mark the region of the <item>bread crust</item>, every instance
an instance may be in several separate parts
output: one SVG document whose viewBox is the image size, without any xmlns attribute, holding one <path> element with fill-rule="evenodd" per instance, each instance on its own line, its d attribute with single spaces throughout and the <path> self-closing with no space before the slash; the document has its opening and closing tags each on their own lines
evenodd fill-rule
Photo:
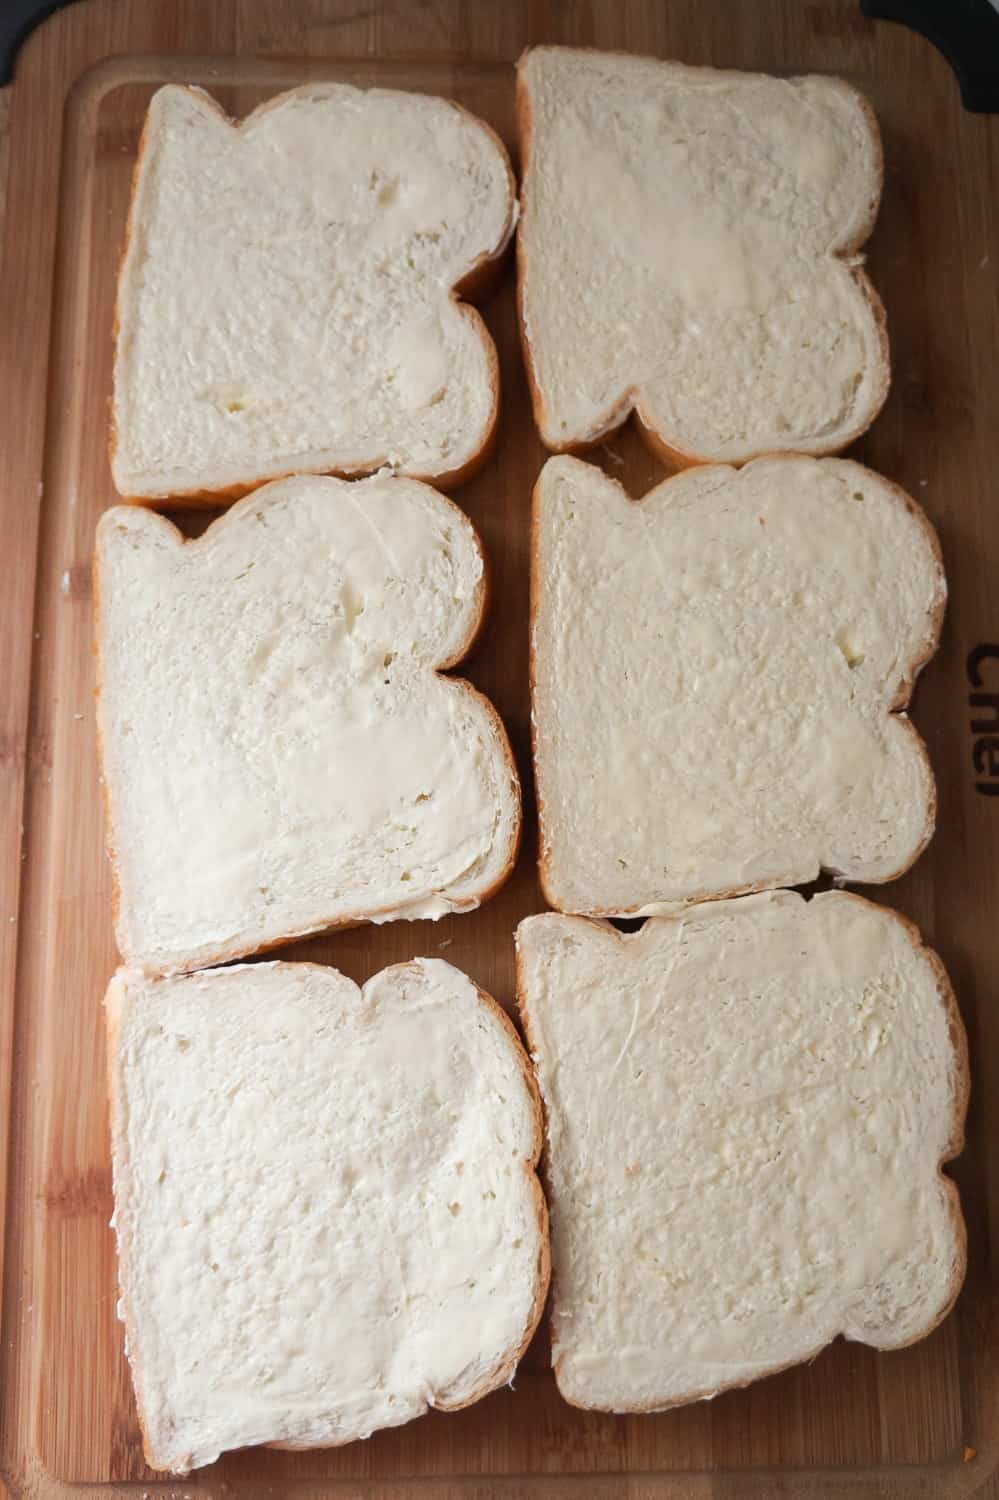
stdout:
<svg viewBox="0 0 999 1500">
<path fill-rule="evenodd" d="M 481 343 L 489 365 L 491 412 L 480 445 L 463 464 L 443 471 L 404 475 L 446 491 L 457 489 L 481 470 L 494 450 L 500 411 L 501 391 L 498 352 L 480 313 L 465 300 L 484 297 L 492 289 L 516 226 L 519 209 L 516 193 L 516 180 L 505 144 L 493 128 L 455 100 L 443 101 L 486 135 L 502 158 L 508 181 L 508 211 L 504 229 L 494 249 L 478 257 L 448 292 L 450 300 L 469 321 Z M 344 468 L 277 466 L 269 472 L 259 472 L 246 480 L 215 487 L 177 490 L 162 494 L 119 494 L 123 503 L 153 508 L 197 508 L 225 506 L 275 480 L 310 475 L 352 479 L 370 476 L 385 465 L 379 462 Z M 123 273 L 134 230 L 138 184 L 149 139 L 149 114 L 147 110 L 133 167 L 125 236 L 118 260 L 113 322 L 113 344 L 116 352 L 121 328 Z M 310 93 L 315 85 L 305 84 L 273 96 L 241 119 L 230 116 L 208 92 L 195 85 L 178 85 L 210 107 L 225 124 L 238 131 L 247 121 L 296 95 Z M 109 401 L 109 461 L 113 475 L 119 441 L 113 394 Z M 113 368 L 117 380 L 117 352 Z"/>
<path fill-rule="evenodd" d="M 396 907 L 384 907 L 296 930 L 260 944 L 233 942 L 222 946 L 209 956 L 166 968 L 144 964 L 123 954 L 120 936 L 121 890 L 114 832 L 114 808 L 106 777 L 101 775 L 106 851 L 112 874 L 112 920 L 123 963 L 133 964 L 150 977 L 177 975 L 271 952 L 297 940 L 340 930 L 348 930 L 380 920 L 391 920 Z M 478 893 L 478 905 L 490 899 L 510 877 L 519 855 L 523 830 L 522 791 L 514 757 L 504 723 L 492 702 L 465 678 L 448 675 L 445 679 L 478 703 L 488 718 L 509 776 L 515 804 L 507 856 L 499 875 Z M 466 513 L 448 496 L 438 496 L 470 531 L 483 566 L 478 588 L 478 606 L 466 636 L 449 658 L 429 668 L 437 676 L 444 676 L 471 652 L 483 629 L 487 611 L 490 581 L 488 564 L 481 537 Z M 102 649 L 103 621 L 99 556 L 96 546 L 91 559 L 94 631 L 92 647 L 95 664 L 95 695 L 98 757 L 102 769 L 106 763 L 101 706 L 104 679 Z M 183 546 L 196 546 L 201 538 L 189 539 L 166 517 L 150 511 L 155 524 Z M 238 503 L 212 523 L 212 527 L 225 524 L 240 513 Z M 426 484 L 406 477 L 406 482 Z"/>
<path fill-rule="evenodd" d="M 873 476 L 895 502 L 901 505 L 921 527 L 936 559 L 939 583 L 938 600 L 917 656 L 902 665 L 898 686 L 885 711 L 902 726 L 925 766 L 929 788 L 927 818 L 922 839 L 903 865 L 882 875 L 860 875 L 821 864 L 815 874 L 825 873 L 870 885 L 884 885 L 901 877 L 911 869 L 930 843 L 936 828 L 937 796 L 935 776 L 924 740 L 906 714 L 918 674 L 938 650 L 947 601 L 947 586 L 939 537 L 930 519 L 911 495 L 899 485 L 853 459 L 834 457 L 823 461 L 862 477 Z M 546 901 L 555 911 L 563 912 L 551 880 L 551 852 L 546 832 L 547 821 L 539 771 L 539 749 L 543 731 L 537 711 L 536 630 L 540 601 L 540 476 L 532 493 L 530 556 L 530 625 L 529 670 L 531 701 L 531 741 L 539 831 L 538 860 L 539 881 Z M 676 902 L 677 907 L 733 898 L 783 888 L 780 880 L 695 893 Z M 665 478 L 639 498 L 628 496 L 620 482 L 605 474 L 610 483 L 616 484 L 631 504 L 640 505 L 682 477 L 682 473 Z M 594 908 L 586 915 L 597 918 L 649 915 L 641 906 L 623 908 Z M 797 462 L 808 455 L 779 451 L 762 453 L 749 462 Z M 711 465 L 719 471 L 735 475 L 748 465 Z"/>
<path fill-rule="evenodd" d="M 710 1388 L 698 1390 L 668 1401 L 609 1407 L 579 1401 L 568 1394 L 561 1383 L 560 1362 L 553 1357 L 553 1369 L 560 1394 L 568 1404 L 583 1410 L 647 1413 L 665 1411 L 746 1387 L 803 1363 L 809 1362 L 839 1337 L 883 1351 L 906 1348 L 930 1335 L 952 1311 L 965 1279 L 967 1263 L 967 1231 L 956 1184 L 942 1169 L 962 1152 L 965 1140 L 965 1125 L 971 1085 L 967 1035 L 951 982 L 939 955 L 925 943 L 914 921 L 855 892 L 824 892 L 814 899 L 832 898 L 872 909 L 901 926 L 917 955 L 925 957 L 933 971 L 942 1008 L 946 1014 L 955 1060 L 952 1120 L 949 1137 L 935 1170 L 952 1225 L 956 1255 L 949 1291 L 938 1313 L 922 1330 L 903 1343 L 879 1344 L 872 1340 L 851 1339 L 843 1332 L 809 1349 L 794 1360 L 775 1363 L 746 1380 L 735 1380 Z M 516 956 L 517 1007 L 532 1058 L 535 1050 L 524 968 L 518 944 Z M 622 933 L 604 918 L 561 914 L 560 920 L 592 927 L 625 946 L 641 933 Z M 546 1143 L 539 1170 L 548 1198 L 554 1203 L 546 1134 Z M 682 923 L 689 914 L 677 912 L 654 918 L 661 922 Z M 558 1271 L 552 1267 L 551 1293 L 553 1309 L 558 1303 Z M 782 890 L 774 894 L 811 903 L 799 892 Z"/>
<path fill-rule="evenodd" d="M 516 242 L 518 326 L 523 359 L 536 425 L 546 447 L 551 453 L 583 456 L 604 443 L 633 416 L 636 428 L 652 454 L 673 470 L 721 462 L 716 456 L 690 449 L 657 428 L 642 403 L 640 386 L 630 384 L 600 421 L 581 439 L 563 443 L 551 442 L 544 435 L 550 417 L 536 377 L 526 315 L 527 253 L 521 231 Z M 804 442 L 784 451 L 819 457 L 839 453 L 867 431 L 884 406 L 891 385 L 890 354 L 885 307 L 859 260 L 847 267 L 875 321 L 879 350 L 877 385 L 868 416 L 835 440 Z M 837 86 L 857 102 L 869 132 L 876 179 L 866 214 L 853 238 L 829 252 L 835 260 L 846 263 L 857 257 L 873 230 L 883 189 L 884 167 L 883 145 L 875 113 L 866 97 L 845 80 L 823 76 L 825 82 Z M 525 222 L 529 208 L 528 163 L 530 158 L 532 125 L 529 91 L 523 76 L 523 65 L 533 48 L 526 48 L 516 64 L 516 113 L 521 156 L 521 223 Z M 579 55 L 633 57 L 622 50 L 545 45 L 543 50 Z M 694 74 L 745 76 L 743 70 L 691 66 L 685 70 Z M 736 468 L 772 451 L 760 448 L 737 458 L 723 460 Z"/>
<path fill-rule="evenodd" d="M 525 1085 L 534 1126 L 530 1156 L 523 1158 L 524 1171 L 530 1179 L 540 1243 L 533 1300 L 524 1335 L 514 1351 L 486 1377 L 472 1395 L 463 1401 L 431 1400 L 426 1408 L 450 1412 L 466 1408 L 509 1382 L 535 1334 L 546 1304 L 551 1276 L 550 1231 L 547 1202 L 539 1177 L 539 1164 L 544 1142 L 543 1112 L 540 1093 L 532 1065 L 516 1029 L 503 1007 L 486 991 L 470 980 L 483 1007 L 494 1017 L 508 1043 Z M 115 1067 L 121 1021 L 116 988 L 123 971 L 119 969 L 110 981 L 105 997 L 105 1063 L 107 1080 L 112 1158 L 121 1117 L 121 1103 L 116 1086 Z M 144 1411 L 139 1396 L 139 1382 L 133 1381 L 145 1463 L 155 1469 Z M 276 1441 L 260 1446 L 287 1451 L 303 1451 L 315 1447 L 339 1447 L 359 1439 L 350 1439 L 343 1443 L 307 1445 Z M 383 977 L 413 967 L 417 959 L 385 967 L 376 977 Z M 331 967 L 308 961 L 285 965 L 297 969 L 308 968 L 329 974 Z M 128 1363 L 134 1368 L 135 1356 L 127 1350 Z M 124 1293 L 119 1280 L 119 1293 L 124 1303 Z"/>
</svg>

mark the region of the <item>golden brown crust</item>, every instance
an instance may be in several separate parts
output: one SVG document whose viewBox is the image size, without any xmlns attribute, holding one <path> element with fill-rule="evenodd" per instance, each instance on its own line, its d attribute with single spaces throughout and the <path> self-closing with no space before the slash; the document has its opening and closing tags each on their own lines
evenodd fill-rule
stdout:
<svg viewBox="0 0 999 1500">
<path fill-rule="evenodd" d="M 450 657 L 430 669 L 477 702 L 486 714 L 507 767 L 515 804 L 506 862 L 496 878 L 478 894 L 476 905 L 481 905 L 499 890 L 512 874 L 520 849 L 523 827 L 523 809 L 520 782 L 509 738 L 500 715 L 490 700 L 464 678 L 443 675 L 469 655 L 482 630 L 487 612 L 489 585 L 488 563 L 480 535 L 465 512 L 446 496 L 439 496 L 470 531 L 484 567 L 478 591 L 479 606 L 464 640 Z M 111 799 L 106 776 L 102 775 L 105 836 L 105 846 L 112 872 L 114 927 L 123 962 L 140 967 L 150 978 L 184 974 L 247 957 L 271 952 L 299 939 L 349 929 L 390 918 L 396 907 L 381 908 L 288 932 L 279 937 L 252 944 L 234 942 L 182 965 L 165 968 L 145 964 L 123 952 L 120 934 L 121 896 Z M 94 610 L 94 648 L 96 687 L 98 756 L 103 770 L 105 759 L 101 706 L 103 684 L 101 588 L 99 555 L 95 550 L 92 562 Z M 189 539 L 165 516 L 149 511 L 153 521 L 182 546 L 197 546 L 202 538 Z M 207 531 L 226 524 L 241 513 L 238 503 L 214 521 Z M 402 475 L 406 483 L 424 483 Z"/>
<path fill-rule="evenodd" d="M 948 1022 L 948 1029 L 954 1052 L 953 1112 L 949 1137 L 936 1168 L 951 1220 L 955 1245 L 954 1270 L 948 1294 L 934 1319 L 908 1341 L 877 1344 L 874 1340 L 852 1340 L 880 1350 L 893 1350 L 911 1346 L 931 1334 L 951 1312 L 963 1285 L 967 1263 L 967 1231 L 956 1184 L 943 1171 L 944 1166 L 960 1154 L 964 1146 L 966 1117 L 970 1093 L 970 1072 L 967 1036 L 951 981 L 938 954 L 924 942 L 917 924 L 902 914 L 850 891 L 822 894 L 870 908 L 902 927 L 917 954 L 927 959 L 937 981 L 937 991 Z M 560 1361 L 552 1360 L 558 1390 L 569 1405 L 585 1410 L 643 1413 L 665 1411 L 747 1386 L 811 1360 L 840 1334 L 788 1361 L 776 1363 L 745 1380 L 734 1380 L 669 1401 L 609 1407 L 579 1401 L 567 1393 L 560 1378 Z M 516 952 L 517 1007 L 532 1056 L 535 1050 L 527 988 L 518 944 Z M 636 933 L 622 933 L 608 921 L 594 917 L 558 914 L 558 920 L 592 927 L 624 946 L 639 938 L 643 929 Z M 547 1146 L 539 1168 L 549 1199 L 553 1201 Z M 655 917 L 658 922 L 683 923 L 690 914 L 677 912 Z M 558 1305 L 558 1269 L 552 1266 L 552 1307 Z M 780 891 L 776 894 L 809 903 L 798 891 Z"/>
<path fill-rule="evenodd" d="M 582 456 L 608 440 L 631 416 L 644 442 L 656 458 L 674 470 L 721 462 L 739 467 L 771 452 L 767 448 L 724 461 L 689 449 L 661 434 L 643 407 L 639 386 L 628 385 L 615 404 L 583 438 L 563 443 L 553 442 L 543 436 L 549 418 L 535 373 L 527 326 L 525 293 L 527 260 L 523 234 L 518 232 L 516 249 L 518 326 L 525 370 L 538 431 L 549 452 Z M 797 444 L 794 450 L 780 450 L 818 457 L 833 455 L 848 447 L 868 429 L 884 406 L 890 387 L 890 353 L 885 312 L 881 299 L 859 263 L 848 268 L 874 319 L 878 336 L 880 380 L 868 417 L 835 440 Z M 844 80 L 823 76 L 825 83 L 836 85 L 856 100 L 870 134 L 876 179 L 865 218 L 852 238 L 830 249 L 831 256 L 843 262 L 856 255 L 873 230 L 883 188 L 884 167 L 883 148 L 877 120 L 870 103 L 862 93 Z M 521 223 L 526 222 L 529 206 L 528 162 L 530 158 L 531 114 L 529 94 L 522 75 L 523 64 L 532 49 L 528 48 L 517 62 L 516 113 L 521 151 Z M 546 46 L 543 50 L 627 57 L 632 55 L 621 50 Z M 741 70 L 695 67 L 690 72 L 742 75 Z"/>
<path fill-rule="evenodd" d="M 479 256 L 449 291 L 450 300 L 472 322 L 488 361 L 492 403 L 489 420 L 478 449 L 462 464 L 447 470 L 403 475 L 444 490 L 455 490 L 472 478 L 488 462 L 495 445 L 500 408 L 500 376 L 497 350 L 482 318 L 466 300 L 485 296 L 496 280 L 515 227 L 517 211 L 516 182 L 507 148 L 492 127 L 457 102 L 447 99 L 447 103 L 486 134 L 502 158 L 507 173 L 509 206 L 506 224 L 494 251 Z M 237 500 L 275 480 L 306 475 L 354 479 L 369 476 L 384 467 L 382 460 L 369 464 L 343 468 L 278 466 L 269 472 L 259 472 L 249 480 L 216 487 L 175 490 L 165 494 L 121 495 L 123 503 L 155 508 L 219 507 Z M 112 339 L 117 350 L 121 321 L 122 275 L 133 232 L 139 176 L 148 141 L 149 115 L 147 110 L 132 175 L 132 183 L 124 243 L 119 257 Z M 238 130 L 253 116 L 266 112 L 294 94 L 310 92 L 311 85 L 302 85 L 278 94 L 240 120 L 229 115 L 210 94 L 197 86 L 179 85 L 208 105 L 226 125 Z M 109 460 L 113 471 L 118 442 L 113 396 L 109 415 Z"/>
<path fill-rule="evenodd" d="M 918 655 L 903 665 L 898 686 L 885 711 L 907 733 L 915 751 L 923 760 L 928 780 L 929 796 L 924 836 L 904 864 L 886 874 L 864 875 L 819 864 L 815 874 L 826 873 L 868 885 L 883 885 L 902 877 L 911 869 L 931 841 L 936 827 L 937 794 L 934 772 L 924 740 L 906 713 L 919 672 L 938 650 L 947 601 L 947 588 L 938 534 L 925 512 L 906 490 L 855 460 L 837 457 L 822 459 L 796 453 L 765 451 L 749 462 L 796 463 L 804 459 L 831 464 L 856 473 L 862 481 L 871 475 L 921 527 L 937 562 L 939 595 Z M 563 911 L 551 882 L 550 847 L 546 833 L 547 822 L 539 768 L 540 716 L 537 710 L 535 631 L 540 604 L 540 496 L 541 474 L 532 493 L 530 557 L 530 628 L 529 673 L 532 708 L 531 720 L 532 752 L 539 831 L 538 872 L 544 898 L 555 911 Z M 700 891 L 668 903 L 680 907 L 716 900 L 725 900 L 781 888 L 786 882 L 779 880 L 747 884 L 719 890 Z M 596 918 L 631 917 L 651 914 L 640 905 L 623 908 L 592 907 L 586 915 Z M 684 476 L 680 474 L 669 476 L 640 497 L 629 497 L 621 484 L 610 475 L 603 476 L 622 491 L 631 504 L 642 504 Z M 712 465 L 735 476 L 744 466 Z"/>
</svg>

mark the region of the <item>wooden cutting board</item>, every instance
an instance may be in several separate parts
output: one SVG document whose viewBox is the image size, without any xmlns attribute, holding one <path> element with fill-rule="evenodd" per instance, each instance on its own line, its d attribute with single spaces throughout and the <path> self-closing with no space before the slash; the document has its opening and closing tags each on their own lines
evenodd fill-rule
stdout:
<svg viewBox="0 0 999 1500">
<path fill-rule="evenodd" d="M 164 1494 L 469 1498 L 474 1497 L 931 1496 L 999 1493 L 999 1327 L 993 1246 L 999 1230 L 999 1004 L 995 972 L 999 874 L 999 697 L 999 549 L 999 234 L 999 120 L 963 113 L 951 71 L 926 42 L 897 27 L 865 21 L 851 0 L 620 0 L 601 4 L 440 0 L 85 0 L 47 21 L 24 48 L 12 94 L 0 320 L 0 613 L 0 1116 L 5 1126 L 0 1465 L 13 1494 L 63 1495 L 96 1483 L 135 1500 L 158 1489 L 143 1462 L 115 1301 L 100 999 L 114 960 L 93 725 L 89 556 L 96 517 L 114 498 L 105 455 L 113 288 L 138 132 L 150 92 L 165 79 L 203 83 L 235 114 L 310 76 L 446 93 L 488 119 L 513 146 L 513 60 L 529 41 L 589 43 L 726 66 L 840 73 L 869 93 L 883 128 L 887 168 L 883 209 L 870 250 L 870 270 L 888 308 L 895 382 L 886 410 L 854 452 L 916 495 L 940 530 L 952 592 L 941 652 L 922 677 L 913 708 L 939 777 L 939 833 L 911 875 L 877 894 L 917 920 L 950 969 L 968 1028 L 975 1081 L 967 1150 L 954 1168 L 969 1221 L 969 1280 L 955 1312 L 927 1342 L 888 1356 L 839 1342 L 812 1363 L 737 1394 L 661 1416 L 617 1417 L 573 1411 L 555 1394 L 542 1332 L 512 1388 L 457 1416 L 434 1416 L 336 1452 L 241 1452 Z M 335 964 L 358 979 L 414 953 L 445 954 L 508 1006 L 513 998 L 512 930 L 520 916 L 539 909 L 528 752 L 527 525 L 530 489 L 545 456 L 533 430 L 516 337 L 511 269 L 484 313 L 500 350 L 505 408 L 496 458 L 458 497 L 482 532 L 495 577 L 491 622 L 468 670 L 506 719 L 528 793 L 528 836 L 514 879 L 480 912 L 434 924 L 394 924 L 296 945 L 289 953 Z M 629 429 L 597 456 L 638 495 L 664 474 Z"/>
</svg>

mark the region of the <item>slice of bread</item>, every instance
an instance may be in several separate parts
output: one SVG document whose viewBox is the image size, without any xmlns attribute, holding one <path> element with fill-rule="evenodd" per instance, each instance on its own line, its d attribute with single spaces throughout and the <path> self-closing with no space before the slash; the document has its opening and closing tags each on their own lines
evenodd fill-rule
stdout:
<svg viewBox="0 0 999 1500">
<path fill-rule="evenodd" d="M 957 1190 L 939 1166 L 961 1151 L 968 1087 L 966 1039 L 944 969 L 909 922 L 858 897 L 834 891 L 805 902 L 797 893 L 781 892 L 696 907 L 681 917 L 653 919 L 630 937 L 588 919 L 544 915 L 522 921 L 517 934 L 520 1006 L 541 1085 L 547 1128 L 544 1167 L 552 1220 L 553 1360 L 560 1391 L 574 1405 L 617 1411 L 655 1410 L 715 1395 L 816 1355 L 837 1334 L 887 1350 L 922 1338 L 948 1313 L 963 1280 L 966 1248 Z"/>
<path fill-rule="evenodd" d="M 459 483 L 485 458 L 496 425 L 499 394 L 497 354 L 478 314 L 456 300 L 461 291 L 472 291 L 508 242 L 515 222 L 514 180 L 505 148 L 489 127 L 453 103 L 428 96 L 313 82 L 273 99 L 236 125 L 200 90 L 167 85 L 153 96 L 140 149 L 119 286 L 111 470 L 120 493 L 139 500 L 182 496 L 197 499 L 244 494 L 262 481 L 299 472 L 370 473 L 386 465 L 413 476 Z"/>
<path fill-rule="evenodd" d="M 120 951 L 126 962 L 153 973 L 189 970 L 228 960 L 328 926 L 442 915 L 475 907 L 505 879 L 513 865 L 520 832 L 520 790 L 507 738 L 494 708 L 467 683 L 437 675 L 467 652 L 483 617 L 486 589 L 483 557 L 475 530 L 456 506 L 420 482 L 378 475 L 358 483 L 311 476 L 275 482 L 243 500 L 193 542 L 153 511 L 114 507 L 99 522 L 96 558 L 98 709 Z"/>
<path fill-rule="evenodd" d="M 544 46 L 526 52 L 518 68 L 518 102 L 524 174 L 518 250 L 523 343 L 541 438 L 562 452 L 597 442 L 634 412 L 654 451 L 675 463 L 741 462 L 768 450 L 834 453 L 869 426 L 888 394 L 889 363 L 883 311 L 856 253 L 872 230 L 881 191 L 882 153 L 874 114 L 860 94 L 835 77 L 783 79 L 582 50 Z"/>
<path fill-rule="evenodd" d="M 564 911 L 604 915 L 651 914 L 681 902 L 811 881 L 823 867 L 853 880 L 879 882 L 899 876 L 925 847 L 934 827 L 936 793 L 924 746 L 903 712 L 917 671 L 936 647 L 946 596 L 937 540 L 924 514 L 900 489 L 854 462 L 778 455 L 735 469 L 706 466 L 669 479 L 636 503 L 599 469 L 567 456 L 548 460 L 535 491 L 533 571 L 533 716 L 543 884 L 548 903 Z"/>
<path fill-rule="evenodd" d="M 337 971 L 310 964 L 263 963 L 159 980 L 121 969 L 107 994 L 115 1207 L 123 1320 L 149 1464 L 180 1473 L 211 1462 L 225 1449 L 271 1442 L 297 1447 L 339 1445 L 416 1417 L 432 1407 L 453 1411 L 508 1382 L 538 1323 L 548 1286 L 547 1214 L 535 1169 L 541 1142 L 540 1108 L 530 1067 L 509 1019 L 462 972 L 439 960 L 418 959 L 383 971 L 361 989 Z"/>
</svg>

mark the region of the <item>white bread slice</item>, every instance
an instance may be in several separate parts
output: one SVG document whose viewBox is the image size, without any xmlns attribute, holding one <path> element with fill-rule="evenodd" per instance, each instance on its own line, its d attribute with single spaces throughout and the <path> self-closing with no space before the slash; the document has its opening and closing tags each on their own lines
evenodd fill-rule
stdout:
<svg viewBox="0 0 999 1500">
<path fill-rule="evenodd" d="M 467 683 L 436 675 L 468 651 L 486 606 L 484 560 L 476 533 L 462 511 L 427 486 L 395 476 L 353 482 L 311 476 L 272 483 L 237 504 L 194 542 L 150 510 L 120 506 L 105 512 L 98 527 L 96 560 L 98 709 L 120 951 L 126 962 L 154 973 L 193 969 L 245 955 L 302 934 L 365 920 L 432 917 L 474 908 L 503 881 L 513 865 L 521 827 L 519 785 L 505 732 L 493 707 Z"/>
<path fill-rule="evenodd" d="M 518 104 L 524 172 L 518 251 L 523 342 L 541 438 L 561 452 L 597 442 L 634 412 L 654 451 L 675 463 L 741 462 L 768 450 L 832 453 L 850 443 L 875 417 L 888 393 L 889 363 L 883 311 L 857 253 L 873 227 L 882 184 L 882 154 L 876 122 L 867 101 L 842 80 L 817 76 L 783 79 L 568 48 L 542 47 L 525 52 L 518 67 Z"/>
<path fill-rule="evenodd" d="M 298 1447 L 337 1445 L 407 1421 L 434 1406 L 448 1411 L 469 1404 L 509 1380 L 539 1320 L 548 1285 L 547 1214 L 535 1169 L 541 1142 L 540 1108 L 531 1070 L 509 1019 L 462 972 L 439 960 L 420 959 L 382 971 L 361 989 L 335 970 L 309 964 L 263 963 L 159 980 L 121 969 L 107 992 L 115 1201 L 122 1316 L 150 1465 L 179 1472 L 210 1463 L 225 1449 L 269 1442 Z"/>
<path fill-rule="evenodd" d="M 541 872 L 546 898 L 557 909 L 599 915 L 651 914 L 682 902 L 810 881 L 824 868 L 853 880 L 879 882 L 901 875 L 926 845 L 935 824 L 935 790 L 924 746 L 903 712 L 917 670 L 936 648 L 945 601 L 945 582 L 936 538 L 923 512 L 897 487 L 852 461 L 777 455 L 741 468 L 701 467 L 667 480 L 636 503 L 599 469 L 567 456 L 548 460 L 535 490 L 532 651 L 534 747 L 541 832 Z"/>
<path fill-rule="evenodd" d="M 452 102 L 420 95 L 313 82 L 273 99 L 237 125 L 201 90 L 167 85 L 152 97 L 140 151 L 119 286 L 111 467 L 118 491 L 135 499 L 237 495 L 268 479 L 299 472 L 369 473 L 388 465 L 410 475 L 458 483 L 485 457 L 496 424 L 499 394 L 497 354 L 477 313 L 456 301 L 504 249 L 515 224 L 514 181 L 506 151 L 490 128 Z"/>
<path fill-rule="evenodd" d="M 542 1092 L 547 1127 L 544 1169 L 552 1222 L 553 1360 L 560 1391 L 574 1405 L 617 1411 L 657 1410 L 713 1395 L 811 1357 L 839 1333 L 881 1349 L 899 1348 L 927 1334 L 949 1311 L 963 1279 L 967 1246 L 956 1187 L 938 1168 L 961 1150 L 968 1086 L 966 1038 L 943 966 L 904 918 L 853 895 L 780 892 L 696 907 L 681 917 L 653 919 L 632 936 L 588 919 L 545 915 L 522 921 L 517 934 L 520 1005 Z"/>
</svg>

